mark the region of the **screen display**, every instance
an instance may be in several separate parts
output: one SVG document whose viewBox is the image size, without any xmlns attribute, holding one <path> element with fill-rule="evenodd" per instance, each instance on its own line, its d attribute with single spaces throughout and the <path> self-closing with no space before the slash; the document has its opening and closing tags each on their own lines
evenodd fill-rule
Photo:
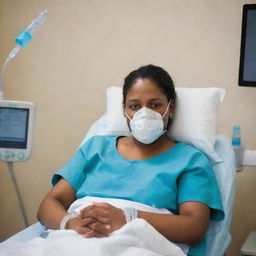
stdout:
<svg viewBox="0 0 256 256">
<path fill-rule="evenodd" d="M 244 80 L 249 81 L 256 81 L 256 10 L 248 10 L 247 15 L 247 20 L 246 37 L 245 42 L 244 61 Z"/>
<path fill-rule="evenodd" d="M 3 148 L 14 148 L 25 149 L 27 146 L 28 120 L 29 116 L 29 109 L 16 108 L 0 107 L 0 147 Z"/>
<path fill-rule="evenodd" d="M 243 7 L 242 33 L 241 40 L 240 65 L 239 72 L 239 85 L 244 86 L 256 86 L 256 30 L 256 4 L 245 4 Z"/>
</svg>

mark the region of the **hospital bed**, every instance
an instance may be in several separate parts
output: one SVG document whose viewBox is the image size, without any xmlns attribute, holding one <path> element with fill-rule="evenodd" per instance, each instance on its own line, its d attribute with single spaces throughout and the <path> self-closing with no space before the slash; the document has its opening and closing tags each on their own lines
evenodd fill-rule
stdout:
<svg viewBox="0 0 256 256">
<path fill-rule="evenodd" d="M 214 145 L 214 153 L 221 158 L 221 162 L 213 164 L 213 168 L 220 188 L 225 214 L 225 218 L 223 221 L 219 222 L 210 221 L 209 227 L 206 234 L 207 248 L 206 256 L 223 256 L 225 253 L 231 241 L 231 237 L 229 230 L 231 221 L 233 204 L 235 193 L 236 173 L 236 169 L 234 153 L 229 139 L 223 135 L 217 135 Z M 38 222 L 34 224 L 14 235 L 0 244 L 0 250 L 11 247 L 15 247 L 28 241 L 35 237 L 44 236 L 46 228 Z M 106 134 L 106 123 L 109 121 L 106 114 L 105 114 L 91 126 L 82 143 L 80 146 L 89 138 L 95 135 L 102 134 Z M 119 131 L 117 133 L 124 133 Z"/>
</svg>

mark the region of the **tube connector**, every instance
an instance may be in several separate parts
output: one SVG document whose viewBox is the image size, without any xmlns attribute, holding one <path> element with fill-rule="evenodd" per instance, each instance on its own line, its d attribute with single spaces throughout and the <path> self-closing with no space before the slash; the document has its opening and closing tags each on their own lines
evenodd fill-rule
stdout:
<svg viewBox="0 0 256 256">
<path fill-rule="evenodd" d="M 19 33 L 15 40 L 16 44 L 24 48 L 30 42 L 32 38 L 32 36 L 39 28 L 44 22 L 47 17 L 48 13 L 47 10 L 43 10 L 30 24 L 27 28 Z"/>
<path fill-rule="evenodd" d="M 6 58 L 1 71 L 0 76 L 0 100 L 4 100 L 4 75 L 7 65 L 11 59 L 13 59 L 20 50 L 20 49 L 24 47 L 31 41 L 33 33 L 38 30 L 38 29 L 44 22 L 47 17 L 48 13 L 47 10 L 43 10 L 30 24 L 26 29 L 20 32 L 15 41 L 16 41 L 16 45 Z"/>
</svg>

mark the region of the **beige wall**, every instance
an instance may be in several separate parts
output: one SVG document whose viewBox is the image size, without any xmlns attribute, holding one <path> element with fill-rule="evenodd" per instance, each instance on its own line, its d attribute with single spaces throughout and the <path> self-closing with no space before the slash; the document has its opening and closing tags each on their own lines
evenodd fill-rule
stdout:
<svg viewBox="0 0 256 256">
<path fill-rule="evenodd" d="M 252 1 L 232 0 L 96 0 L 36 0 L 0 0 L 0 64 L 13 46 L 13 41 L 18 31 L 26 27 L 33 17 L 46 7 L 50 15 L 45 24 L 35 35 L 32 43 L 19 53 L 10 64 L 6 73 L 5 86 L 6 99 L 33 101 L 37 105 L 35 134 L 33 152 L 31 159 L 14 165 L 16 176 L 25 202 L 30 224 L 36 221 L 36 213 L 39 202 L 50 188 L 50 180 L 53 172 L 63 165 L 71 156 L 90 126 L 105 110 L 105 89 L 111 85 L 121 85 L 124 77 L 128 72 L 141 65 L 151 63 L 162 66 L 169 71 L 178 87 L 200 87 L 217 86 L 227 89 L 226 98 L 221 108 L 218 131 L 230 137 L 233 124 L 240 124 L 245 145 L 249 149 L 256 149 L 255 129 L 256 125 L 256 88 L 239 87 L 237 83 L 239 59 L 242 3 L 256 3 Z M 256 211 L 255 196 L 256 168 L 245 168 L 244 172 L 237 174 L 237 193 L 231 230 L 234 238 L 228 255 L 233 256 L 239 255 L 239 249 L 249 231 L 256 229 L 255 215 Z M 0 240 L 24 228 L 15 193 L 5 164 L 0 162 Z"/>
</svg>

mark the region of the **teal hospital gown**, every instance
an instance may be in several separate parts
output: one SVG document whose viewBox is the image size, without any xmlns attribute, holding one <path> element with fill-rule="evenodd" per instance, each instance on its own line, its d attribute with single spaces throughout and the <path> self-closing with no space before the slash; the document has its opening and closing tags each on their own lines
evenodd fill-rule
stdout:
<svg viewBox="0 0 256 256">
<path fill-rule="evenodd" d="M 55 173 L 52 179 L 52 184 L 55 185 L 62 176 L 72 187 L 76 192 L 77 199 L 87 196 L 114 198 L 130 200 L 159 208 L 166 208 L 177 215 L 179 204 L 190 201 L 200 202 L 206 204 L 210 209 L 210 219 L 216 221 L 220 221 L 224 218 L 224 214 L 220 194 L 215 176 L 207 157 L 195 148 L 189 145 L 178 142 L 175 146 L 164 152 L 154 157 L 144 160 L 128 160 L 122 157 L 118 152 L 116 146 L 118 136 L 94 136 L 81 146 L 72 158 L 59 171 Z M 190 248 L 188 255 L 204 256 L 205 246 L 205 238 L 199 244 Z"/>
</svg>

